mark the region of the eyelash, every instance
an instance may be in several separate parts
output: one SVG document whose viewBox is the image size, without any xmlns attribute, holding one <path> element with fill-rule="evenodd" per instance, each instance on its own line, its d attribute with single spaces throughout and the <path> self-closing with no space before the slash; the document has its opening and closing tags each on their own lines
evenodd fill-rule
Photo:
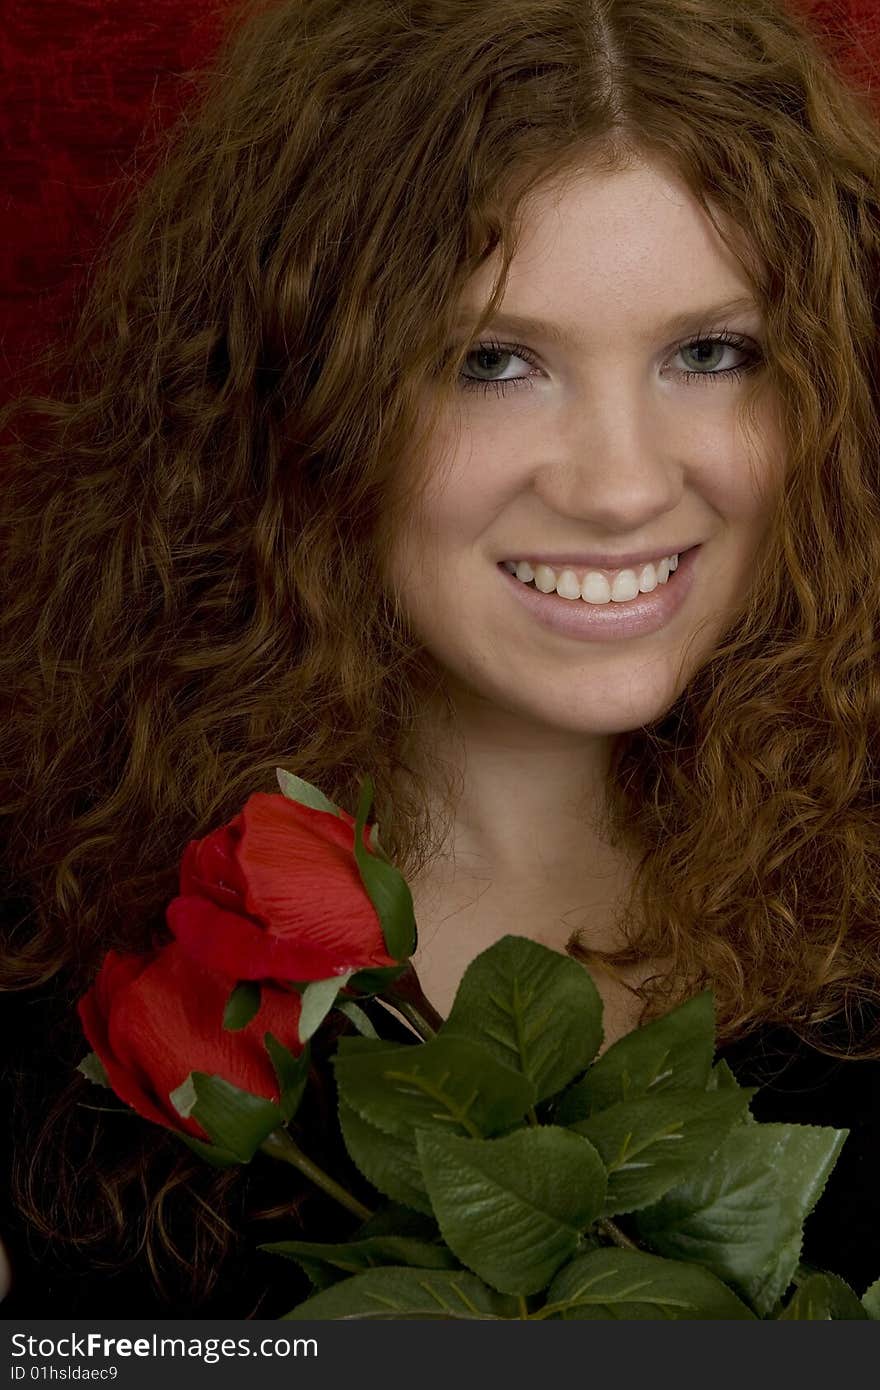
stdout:
<svg viewBox="0 0 880 1390">
<path fill-rule="evenodd" d="M 678 373 L 687 380 L 716 381 L 720 378 L 728 380 L 739 380 L 744 373 L 752 371 L 760 365 L 763 359 L 760 350 L 749 341 L 726 330 L 714 334 L 690 339 L 676 347 L 676 354 L 687 349 L 720 343 L 732 347 L 747 354 L 747 361 L 742 366 L 707 372 L 685 370 Z M 460 373 L 459 382 L 464 391 L 478 390 L 485 393 L 491 390 L 502 396 L 507 393 L 508 388 L 519 389 L 522 383 L 531 389 L 534 383 L 532 378 L 525 377 L 494 381 L 469 378 Z M 537 361 L 531 350 L 519 344 L 503 344 L 493 339 L 479 342 L 468 351 L 468 355 L 484 350 L 520 357 L 532 366 L 538 366 Z"/>
</svg>

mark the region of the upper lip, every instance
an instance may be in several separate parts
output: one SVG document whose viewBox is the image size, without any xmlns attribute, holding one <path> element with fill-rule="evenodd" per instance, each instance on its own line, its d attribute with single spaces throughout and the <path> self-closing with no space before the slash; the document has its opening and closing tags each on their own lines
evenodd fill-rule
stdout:
<svg viewBox="0 0 880 1390">
<path fill-rule="evenodd" d="M 623 555 L 603 554 L 589 554 L 581 552 L 555 552 L 538 554 L 530 552 L 518 552 L 505 557 L 513 561 L 525 560 L 530 564 L 545 564 L 555 569 L 562 567 L 580 568 L 591 567 L 598 569 L 621 569 L 645 563 L 676 554 L 680 555 L 700 543 L 692 543 L 684 546 L 661 546 Z"/>
</svg>

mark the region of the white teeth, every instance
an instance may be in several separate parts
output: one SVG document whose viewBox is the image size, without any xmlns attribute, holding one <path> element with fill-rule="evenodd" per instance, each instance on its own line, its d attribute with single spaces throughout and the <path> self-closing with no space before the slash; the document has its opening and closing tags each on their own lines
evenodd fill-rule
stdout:
<svg viewBox="0 0 880 1390">
<path fill-rule="evenodd" d="M 596 604 L 610 602 L 612 594 L 612 589 L 607 579 L 597 572 L 585 576 L 582 587 L 582 596 L 588 601 Z"/>
<path fill-rule="evenodd" d="M 581 587 L 576 575 L 572 570 L 566 569 L 560 575 L 556 584 L 556 591 L 560 596 L 570 599 L 579 599 L 581 596 Z"/>
<path fill-rule="evenodd" d="M 640 591 L 639 587 L 641 580 L 634 570 L 626 569 L 616 575 L 611 586 L 610 596 L 612 601 L 625 601 L 634 598 Z M 656 574 L 652 565 L 650 568 L 646 566 L 642 572 L 642 576 L 650 574 L 652 582 L 650 588 L 656 587 Z"/>
<path fill-rule="evenodd" d="M 669 575 L 678 568 L 679 555 L 662 558 L 656 565 L 648 563 L 636 569 L 624 569 L 615 575 L 612 583 L 600 572 L 588 572 L 581 585 L 573 569 L 565 569 L 558 573 L 548 565 L 540 564 L 532 568 L 527 561 L 505 561 L 503 566 L 525 584 L 534 581 L 535 587 L 544 593 L 556 592 L 561 597 L 572 600 L 580 598 L 592 604 L 605 604 L 609 602 L 624 602 L 635 598 L 639 592 L 652 592 L 658 585 L 668 582 Z"/>
<path fill-rule="evenodd" d="M 534 582 L 537 588 L 542 592 L 547 593 L 555 590 L 557 583 L 557 576 L 553 569 L 546 565 L 540 564 L 535 567 L 534 576 Z"/>
</svg>

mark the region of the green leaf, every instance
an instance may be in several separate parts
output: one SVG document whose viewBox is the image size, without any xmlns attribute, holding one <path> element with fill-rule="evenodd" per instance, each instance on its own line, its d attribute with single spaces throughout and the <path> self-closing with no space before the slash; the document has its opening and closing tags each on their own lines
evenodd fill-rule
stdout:
<svg viewBox="0 0 880 1390">
<path fill-rule="evenodd" d="M 329 1244 L 295 1241 L 285 1241 L 260 1245 L 260 1249 L 297 1261 L 311 1280 L 314 1288 L 326 1288 L 343 1278 L 373 1267 L 406 1266 L 423 1269 L 456 1269 L 460 1265 L 450 1250 L 442 1245 L 400 1236 L 377 1236 L 341 1244 Z"/>
<path fill-rule="evenodd" d="M 722 1058 L 713 1066 L 706 1089 L 710 1092 L 742 1089 L 733 1072 L 726 1061 Z M 741 1116 L 741 1122 L 748 1124 L 759 1123 L 747 1108 Z"/>
<path fill-rule="evenodd" d="M 375 1044 L 366 1039 L 342 1039 L 333 1063 L 340 1097 L 370 1123 L 390 1133 L 413 1140 L 416 1128 L 434 1128 L 471 1137 L 486 1137 L 515 1125 L 535 1102 L 534 1084 L 526 1077 L 503 1065 L 481 1046 L 462 1038 L 439 1036 L 426 1043 L 410 1046 Z"/>
<path fill-rule="evenodd" d="M 269 1054 L 279 1084 L 280 1098 L 279 1107 L 281 1120 L 285 1123 L 291 1120 L 298 1110 L 308 1081 L 310 1062 L 310 1048 L 308 1043 L 299 1055 L 295 1055 L 268 1031 L 264 1036 L 264 1043 Z"/>
<path fill-rule="evenodd" d="M 546 1303 L 536 1316 L 562 1320 L 578 1319 L 665 1320 L 754 1320 L 754 1313 L 712 1274 L 696 1265 L 659 1258 L 650 1254 L 616 1248 L 607 1248 L 575 1257 L 556 1277 L 548 1290 Z"/>
<path fill-rule="evenodd" d="M 614 1104 L 647 1095 L 652 1096 L 671 1091 L 705 1089 L 709 1078 L 714 1048 L 715 1025 L 713 995 L 708 989 L 690 999 L 673 1011 L 636 1029 L 618 1040 L 593 1064 L 586 1076 L 567 1090 L 556 1106 L 554 1117 L 556 1123 L 570 1125 Z"/>
<path fill-rule="evenodd" d="M 327 812 L 338 817 L 341 809 L 327 798 L 316 786 L 276 766 L 276 777 L 282 794 L 289 799 L 316 810 Z"/>
<path fill-rule="evenodd" d="M 357 1233 L 358 1240 L 378 1235 L 405 1236 L 428 1242 L 437 1242 L 440 1238 L 440 1232 L 435 1220 L 402 1204 L 392 1202 L 374 1212 L 372 1216 L 362 1224 Z"/>
<path fill-rule="evenodd" d="M 743 1295 L 762 1318 L 768 1315 L 788 1288 L 800 1258 L 804 1220 L 818 1200 L 848 1132 L 827 1127 L 758 1123 L 733 1127 L 717 1151 L 653 1206 L 636 1213 L 631 1220 L 636 1235 L 661 1254 L 705 1265 Z"/>
<path fill-rule="evenodd" d="M 703 1090 L 673 1091 L 614 1104 L 570 1128 L 594 1143 L 608 1170 L 608 1188 L 603 1215 L 608 1216 L 635 1210 L 657 1200 L 721 1145 L 728 1130 L 739 1121 L 754 1090 L 739 1089 L 712 1094 Z"/>
<path fill-rule="evenodd" d="M 449 1015 L 439 1035 L 473 1039 L 505 1065 L 523 1073 L 535 1083 L 538 1102 L 561 1090 L 573 1076 L 585 1069 L 595 1055 L 602 1041 L 602 1002 L 593 980 L 583 966 L 570 958 L 526 938 L 508 935 L 477 956 L 465 970 Z"/>
<path fill-rule="evenodd" d="M 446 1040 L 439 1052 L 434 1042 L 412 1046 L 358 1037 L 340 1038 L 335 1064 L 339 1098 L 339 1116 L 343 1137 L 351 1159 L 367 1179 L 383 1194 L 430 1216 L 432 1212 L 418 1158 L 415 1135 L 418 1128 L 434 1127 L 466 1134 L 468 1128 L 451 1120 L 448 1106 L 438 1106 L 422 1088 L 406 1093 L 409 1072 L 400 1073 L 401 1063 L 408 1064 L 414 1058 L 428 1058 L 428 1073 L 420 1076 L 421 1083 L 444 1081 L 451 1088 L 445 1098 L 452 1106 L 463 1107 L 474 1091 L 460 1076 L 450 1083 L 448 1075 L 450 1060 L 466 1072 L 475 1054 L 483 1051 L 460 1040 Z M 497 1098 L 487 1106 L 478 1096 L 468 1118 L 476 1117 L 489 1128 L 507 1129 L 528 1109 L 533 1091 L 527 1079 L 501 1066 L 487 1055 L 484 1060 L 493 1071 Z M 396 1080 L 386 1077 L 385 1070 L 396 1072 Z M 348 1102 L 354 1095 L 358 1109 Z"/>
<path fill-rule="evenodd" d="M 340 989 L 344 988 L 354 972 L 350 971 L 340 975 L 309 983 L 302 992 L 302 1004 L 298 1027 L 300 1040 L 304 1043 L 313 1036 L 332 1008 Z"/>
<path fill-rule="evenodd" d="M 76 1069 L 90 1081 L 106 1088 L 112 1089 L 105 1067 L 99 1056 L 94 1052 L 89 1052 L 78 1065 Z"/>
<path fill-rule="evenodd" d="M 363 834 L 373 795 L 372 779 L 366 775 L 363 783 L 356 817 L 354 835 L 354 854 L 362 880 L 379 918 L 387 952 L 397 961 L 408 959 L 414 952 L 416 944 L 416 927 L 412 897 L 408 884 L 398 870 L 385 859 L 370 853 L 363 844 Z"/>
<path fill-rule="evenodd" d="M 813 1274 L 800 1285 L 787 1305 L 779 1315 L 779 1320 L 868 1320 L 868 1312 L 847 1283 L 837 1276 L 828 1272 L 821 1271 Z"/>
<path fill-rule="evenodd" d="M 202 1126 L 214 1144 L 245 1162 L 249 1160 L 262 1142 L 281 1122 L 280 1108 L 272 1102 L 243 1091 L 220 1077 L 193 1071 L 181 1085 L 169 1094 L 174 1107 L 183 1118 L 192 1117 Z"/>
<path fill-rule="evenodd" d="M 389 1267 L 371 1270 L 339 1283 L 314 1295 L 288 1313 L 283 1320 L 320 1319 L 371 1319 L 406 1318 L 456 1320 L 517 1318 L 519 1310 L 517 1301 L 491 1290 L 475 1276 L 465 1271 L 436 1271 Z"/>
<path fill-rule="evenodd" d="M 387 1052 L 395 1053 L 401 1051 L 401 1045 L 397 1040 L 384 1038 L 370 1039 L 363 1036 L 342 1035 L 338 1040 L 337 1047 L 337 1056 L 354 1057 L 377 1056 Z M 413 1046 L 421 1046 L 421 1043 L 415 1042 Z"/>
<path fill-rule="evenodd" d="M 258 981 L 242 981 L 237 984 L 230 995 L 225 1008 L 223 1018 L 223 1028 L 230 1031 L 236 1031 L 246 1026 L 255 1016 L 259 1010 L 261 998 L 261 987 Z"/>
<path fill-rule="evenodd" d="M 581 1231 L 597 1219 L 602 1209 L 607 1176 L 600 1158 L 589 1142 L 566 1130 L 549 1126 L 519 1130 L 503 1138 L 479 1140 L 420 1130 L 416 1143 L 427 1189 L 444 1239 L 459 1259 L 495 1289 L 508 1294 L 530 1295 L 544 1288 L 560 1266 L 575 1253 Z"/>
<path fill-rule="evenodd" d="M 413 1136 L 408 1141 L 387 1133 L 366 1121 L 340 1098 L 338 1109 L 341 1132 L 350 1157 L 360 1171 L 374 1187 L 390 1198 L 428 1216 L 432 1215 L 431 1205 L 426 1192 Z"/>
<path fill-rule="evenodd" d="M 712 1068 L 706 1087 L 707 1091 L 739 1089 L 739 1084 L 733 1072 L 726 1061 L 722 1057 Z"/>
<path fill-rule="evenodd" d="M 861 1300 L 863 1305 L 870 1319 L 876 1320 L 880 1320 L 880 1277 L 866 1289 Z"/>
</svg>

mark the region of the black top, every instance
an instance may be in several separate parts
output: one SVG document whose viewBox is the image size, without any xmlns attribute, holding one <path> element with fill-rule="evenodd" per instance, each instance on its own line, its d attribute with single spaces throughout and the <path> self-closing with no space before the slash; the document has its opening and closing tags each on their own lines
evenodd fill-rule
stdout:
<svg viewBox="0 0 880 1390">
<path fill-rule="evenodd" d="M 353 1235 L 360 1222 L 321 1194 L 310 1194 L 299 1210 L 299 1227 L 290 1213 L 248 1229 L 236 1250 L 228 1256 L 215 1289 L 205 1301 L 195 1302 L 182 1283 L 170 1304 L 158 1294 L 143 1256 L 120 1268 L 118 1260 L 101 1270 L 94 1253 L 88 1259 L 64 1254 L 56 1241 L 39 1238 L 10 1206 L 8 1180 L 0 1192 L 0 1234 L 10 1252 L 13 1269 L 13 1290 L 0 1305 L 0 1318 L 9 1319 L 113 1317 L 157 1319 L 180 1317 L 277 1319 L 310 1294 L 311 1284 L 296 1264 L 256 1249 L 257 1243 L 286 1239 L 345 1240 Z M 757 1120 L 845 1127 L 850 1131 L 819 1202 L 806 1221 L 802 1259 L 809 1264 L 841 1275 L 860 1297 L 880 1271 L 880 1060 L 833 1059 L 803 1044 L 786 1028 L 764 1029 L 720 1051 L 741 1084 L 762 1086 L 749 1106 Z M 281 1181 L 288 1197 L 294 1172 L 260 1155 L 237 1180 L 241 1193 Z M 343 1152 L 321 1157 L 325 1166 L 369 1203 L 370 1196 Z M 170 1149 L 180 1143 L 143 1122 L 142 1130 Z M 124 1125 L 115 1115 L 109 1130 L 118 1136 Z M 184 1191 L 180 1209 L 185 1213 L 191 1200 Z M 229 1213 L 230 1225 L 238 1226 L 235 1205 Z M 121 1142 L 131 1144 L 132 1131 L 125 1128 Z M 135 1211 L 135 1192 L 126 1199 Z M 19 1073 L 17 1090 L 21 1096 L 23 1078 Z"/>
<path fill-rule="evenodd" d="M 757 1121 L 820 1125 L 849 1130 L 824 1190 L 804 1224 L 803 1262 L 841 1275 L 860 1297 L 880 1274 L 880 1059 L 832 1058 L 800 1041 L 787 1027 L 764 1029 L 719 1051 L 742 1086 L 761 1086 L 749 1104 Z M 836 1042 L 847 1035 L 840 1026 L 826 1031 L 826 1038 Z"/>
</svg>

